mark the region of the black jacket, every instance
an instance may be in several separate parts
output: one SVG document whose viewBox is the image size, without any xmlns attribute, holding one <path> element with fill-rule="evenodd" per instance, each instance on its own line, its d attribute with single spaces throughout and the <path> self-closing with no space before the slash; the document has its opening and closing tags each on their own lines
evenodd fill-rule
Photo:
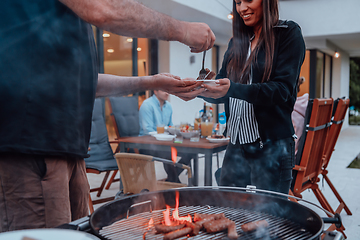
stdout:
<svg viewBox="0 0 360 240">
<path fill-rule="evenodd" d="M 225 110 L 228 120 L 229 112 L 229 97 L 241 99 L 253 104 L 256 118 L 258 123 L 260 136 L 262 141 L 271 140 L 275 140 L 290 137 L 294 134 L 294 130 L 291 119 L 291 115 L 297 94 L 297 81 L 304 58 L 306 49 L 302 34 L 299 25 L 292 21 L 280 21 L 278 25 L 274 27 L 276 40 L 273 65 L 271 75 L 269 81 L 262 83 L 261 82 L 264 71 L 265 57 L 264 47 L 260 48 L 257 57 L 257 63 L 253 64 L 252 69 L 252 84 L 242 84 L 231 81 L 231 85 L 227 93 L 224 97 L 218 99 L 204 98 L 207 101 L 213 103 L 225 103 Z M 229 54 L 232 44 L 232 40 L 230 40 L 228 48 L 224 56 L 222 67 L 215 79 L 227 78 L 227 65 L 230 61 Z"/>
</svg>

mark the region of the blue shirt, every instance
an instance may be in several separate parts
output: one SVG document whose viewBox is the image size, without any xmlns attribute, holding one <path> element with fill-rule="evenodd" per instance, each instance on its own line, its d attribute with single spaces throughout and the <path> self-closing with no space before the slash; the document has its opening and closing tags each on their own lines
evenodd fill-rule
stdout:
<svg viewBox="0 0 360 240">
<path fill-rule="evenodd" d="M 166 126 L 173 126 L 172 119 L 172 108 L 169 102 L 166 100 L 161 110 L 159 99 L 154 95 L 153 96 L 145 100 L 141 106 L 139 112 L 140 133 L 139 134 L 140 136 L 148 134 L 150 132 L 156 131 L 157 124 L 163 124 Z"/>
</svg>

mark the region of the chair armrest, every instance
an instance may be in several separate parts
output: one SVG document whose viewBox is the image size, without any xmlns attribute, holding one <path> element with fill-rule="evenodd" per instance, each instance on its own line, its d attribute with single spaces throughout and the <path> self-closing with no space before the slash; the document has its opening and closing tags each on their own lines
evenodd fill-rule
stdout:
<svg viewBox="0 0 360 240">
<path fill-rule="evenodd" d="M 108 142 L 111 144 L 119 144 L 121 142 L 118 140 L 112 140 Z"/>
</svg>

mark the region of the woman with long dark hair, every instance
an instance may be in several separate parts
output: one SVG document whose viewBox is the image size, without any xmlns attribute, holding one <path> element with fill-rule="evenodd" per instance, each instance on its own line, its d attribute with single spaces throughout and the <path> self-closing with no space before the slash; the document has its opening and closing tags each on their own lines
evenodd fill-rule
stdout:
<svg viewBox="0 0 360 240">
<path fill-rule="evenodd" d="M 233 36 L 226 51 L 221 69 L 217 77 L 216 86 L 203 84 L 207 90 L 201 95 L 205 100 L 214 103 L 225 103 L 225 109 L 227 116 L 227 125 L 226 134 L 231 138 L 225 155 L 220 178 L 220 185 L 245 187 L 249 185 L 254 185 L 260 189 L 265 189 L 284 193 L 288 193 L 292 177 L 292 169 L 294 165 L 294 130 L 291 119 L 291 115 L 296 98 L 297 90 L 296 85 L 305 54 L 305 46 L 300 27 L 295 22 L 279 20 L 278 0 L 235 0 L 233 4 Z"/>
</svg>

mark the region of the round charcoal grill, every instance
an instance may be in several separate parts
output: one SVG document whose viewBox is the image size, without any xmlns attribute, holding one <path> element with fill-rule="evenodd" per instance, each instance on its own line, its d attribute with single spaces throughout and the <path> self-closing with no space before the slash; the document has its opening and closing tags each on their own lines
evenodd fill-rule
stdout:
<svg viewBox="0 0 360 240">
<path fill-rule="evenodd" d="M 224 213 L 227 218 L 235 221 L 239 239 L 287 239 L 292 240 L 299 239 L 319 239 L 323 231 L 323 219 L 310 209 L 302 205 L 287 200 L 287 199 L 265 194 L 225 189 L 183 188 L 182 189 L 154 192 L 131 196 L 106 204 L 95 211 L 90 218 L 90 225 L 94 234 L 103 239 L 163 239 L 163 234 L 155 234 L 154 226 L 149 224 L 151 218 L 154 224 L 160 224 L 163 220 L 163 212 L 168 204 L 174 210 L 175 204 L 175 191 L 179 192 L 179 216 L 195 215 L 193 213 L 204 213 L 209 214 L 220 213 Z M 241 225 L 248 222 L 258 221 L 256 220 L 267 220 L 269 224 L 268 228 L 246 233 L 241 230 Z M 227 232 L 220 232 L 215 234 L 203 232 L 188 239 L 227 239 Z M 327 219 L 326 222 L 339 222 L 339 219 Z"/>
</svg>

